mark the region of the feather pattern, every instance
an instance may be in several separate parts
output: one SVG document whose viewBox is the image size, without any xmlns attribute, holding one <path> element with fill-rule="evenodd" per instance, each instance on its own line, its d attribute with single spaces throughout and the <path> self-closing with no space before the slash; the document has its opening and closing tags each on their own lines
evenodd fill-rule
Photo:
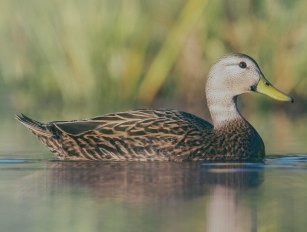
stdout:
<svg viewBox="0 0 307 232">
<path fill-rule="evenodd" d="M 251 130 L 250 133 L 254 132 L 242 122 L 232 122 L 236 125 L 236 129 L 223 128 L 217 131 L 212 130 L 213 126 L 205 120 L 191 114 L 174 110 L 136 110 L 131 111 L 109 114 L 85 120 L 75 121 L 56 121 L 43 124 L 33 120 L 23 115 L 17 117 L 17 119 L 27 126 L 52 152 L 56 153 L 59 159 L 66 160 L 97 160 L 120 161 L 172 161 L 199 160 L 243 160 L 248 159 L 255 151 L 250 151 L 251 154 L 244 152 L 244 144 L 249 140 L 249 136 L 240 138 L 232 135 L 235 144 L 241 144 L 233 146 L 227 137 L 227 133 L 233 134 L 233 130 Z M 259 152 L 259 156 L 262 157 L 263 152 Z"/>
</svg>

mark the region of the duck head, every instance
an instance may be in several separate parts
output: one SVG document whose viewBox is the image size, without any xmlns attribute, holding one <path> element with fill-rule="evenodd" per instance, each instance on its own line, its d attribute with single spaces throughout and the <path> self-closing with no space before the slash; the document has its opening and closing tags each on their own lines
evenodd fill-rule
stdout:
<svg viewBox="0 0 307 232">
<path fill-rule="evenodd" d="M 244 93 L 255 92 L 263 94 L 280 101 L 289 101 L 293 102 L 293 99 L 274 87 L 265 77 L 255 60 L 248 56 L 247 55 L 238 53 L 225 56 L 219 59 L 211 68 L 209 72 L 206 88 L 206 92 L 207 100 L 210 112 L 215 126 L 225 119 L 231 120 L 234 117 L 239 117 L 240 115 L 237 110 L 236 103 L 236 97 Z"/>
</svg>

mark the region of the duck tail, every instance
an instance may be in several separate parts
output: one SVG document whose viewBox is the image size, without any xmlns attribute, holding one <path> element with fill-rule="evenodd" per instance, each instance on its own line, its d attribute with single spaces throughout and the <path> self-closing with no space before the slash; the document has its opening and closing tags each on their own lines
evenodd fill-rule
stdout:
<svg viewBox="0 0 307 232">
<path fill-rule="evenodd" d="M 44 124 L 40 122 L 34 120 L 22 114 L 20 115 L 16 115 L 15 118 L 25 126 L 29 129 L 35 134 L 38 135 L 45 136 L 49 137 L 53 135 L 52 134 L 47 128 L 46 124 Z"/>
</svg>

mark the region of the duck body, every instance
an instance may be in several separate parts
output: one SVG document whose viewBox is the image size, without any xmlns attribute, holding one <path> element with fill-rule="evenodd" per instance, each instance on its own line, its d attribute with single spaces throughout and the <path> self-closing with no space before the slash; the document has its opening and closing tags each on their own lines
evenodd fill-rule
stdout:
<svg viewBox="0 0 307 232">
<path fill-rule="evenodd" d="M 31 119 L 24 115 L 16 116 L 18 120 L 33 132 L 60 160 L 93 160 L 116 161 L 238 161 L 262 161 L 265 155 L 264 143 L 257 132 L 239 112 L 237 106 L 237 96 L 250 92 L 258 92 L 282 101 L 294 101 L 289 97 L 273 87 L 264 77 L 256 62 L 248 56 L 243 54 L 233 54 L 223 57 L 214 64 L 210 70 L 206 87 L 207 102 L 214 125 L 192 114 L 175 110 L 162 109 L 158 110 L 137 110 L 108 114 L 84 120 L 64 121 L 54 121 L 45 124 Z"/>
<path fill-rule="evenodd" d="M 232 121 L 226 126 L 215 130 L 210 123 L 194 115 L 176 110 L 161 109 L 159 110 L 138 110 L 122 112 L 100 116 L 85 120 L 75 121 L 55 121 L 44 124 L 33 120 L 23 115 L 17 117 L 19 120 L 30 127 L 35 135 L 53 152 L 62 160 L 94 160 L 117 161 L 187 161 L 191 160 L 196 161 L 204 160 L 209 161 L 221 161 L 230 160 L 234 161 L 255 160 L 263 159 L 264 155 L 264 146 L 260 137 L 253 127 L 244 121 L 238 120 Z"/>
</svg>

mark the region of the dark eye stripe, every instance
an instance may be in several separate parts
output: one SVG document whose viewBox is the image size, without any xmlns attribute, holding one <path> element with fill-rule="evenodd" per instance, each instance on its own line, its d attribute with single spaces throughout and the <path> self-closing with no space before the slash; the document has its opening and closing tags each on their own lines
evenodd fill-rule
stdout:
<svg viewBox="0 0 307 232">
<path fill-rule="evenodd" d="M 246 63 L 242 61 L 242 62 L 239 63 L 239 67 L 243 69 L 244 69 L 248 66 L 247 65 Z"/>
</svg>

